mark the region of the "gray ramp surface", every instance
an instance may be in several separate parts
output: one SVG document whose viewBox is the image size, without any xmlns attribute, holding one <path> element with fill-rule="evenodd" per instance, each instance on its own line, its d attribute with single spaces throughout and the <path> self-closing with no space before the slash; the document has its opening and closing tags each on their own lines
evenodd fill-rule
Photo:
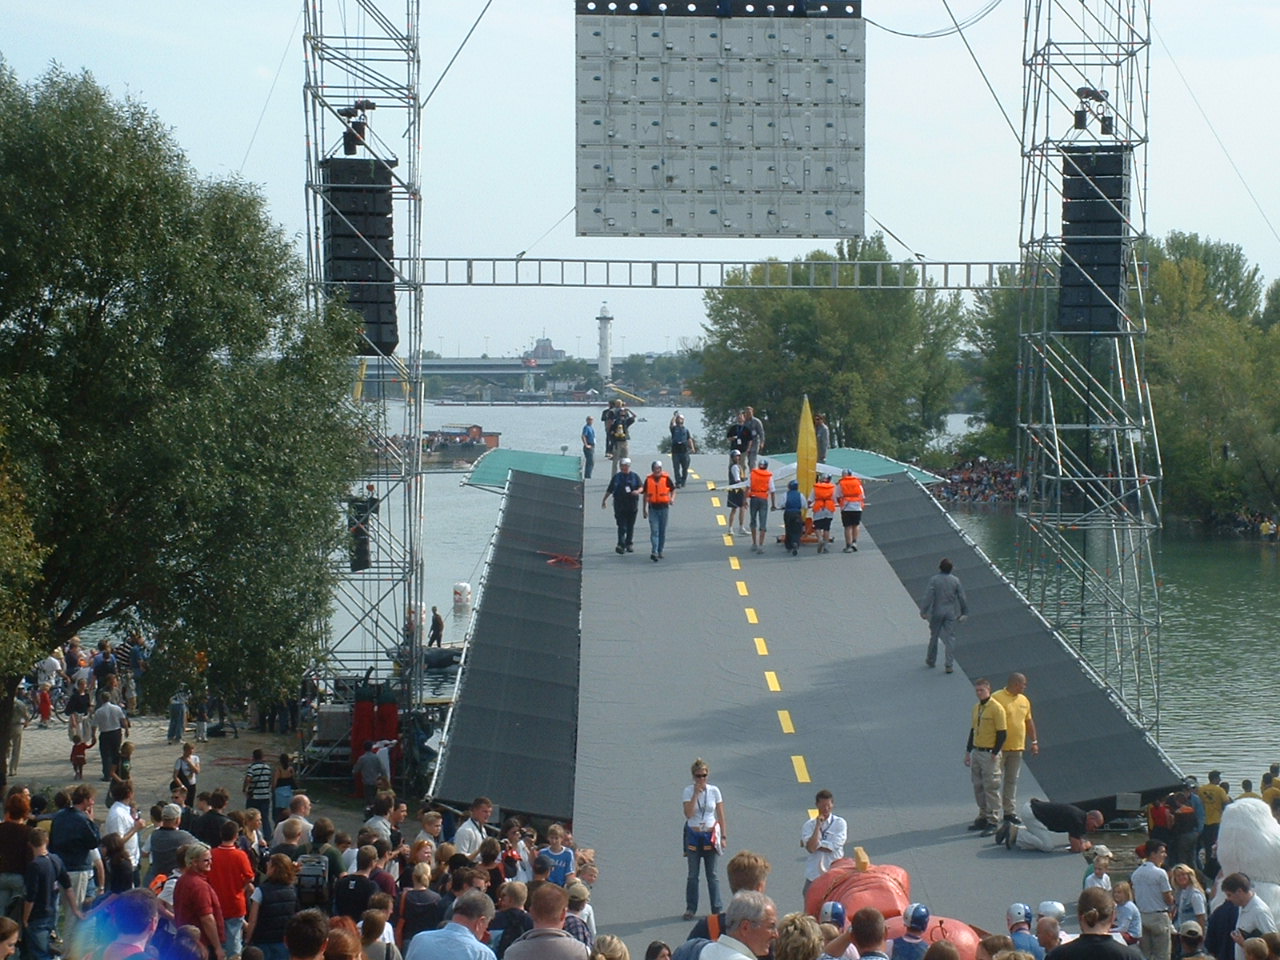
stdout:
<svg viewBox="0 0 1280 960">
<path fill-rule="evenodd" d="M 725 798 L 728 848 L 719 868 L 725 902 L 724 862 L 739 849 L 756 850 L 773 864 L 768 890 L 782 913 L 802 909 L 803 859 L 799 836 L 818 788 L 833 789 L 838 813 L 849 821 L 848 852 L 860 844 L 874 862 L 898 864 L 912 873 L 912 895 L 937 913 L 1001 932 L 1007 904 L 1055 899 L 1073 904 L 1086 868 L 1080 856 L 1007 851 L 965 829 L 977 814 L 963 753 L 973 696 L 963 652 L 955 675 L 923 666 L 927 630 L 912 599 L 876 545 L 877 503 L 887 484 L 869 484 L 865 528 L 856 554 L 817 554 L 810 544 L 794 559 L 772 540 L 781 530 L 781 513 L 772 514 L 766 555 L 751 554 L 749 537 L 726 537 L 724 491 L 708 491 L 706 479 L 723 487 L 724 456 L 695 456 L 696 474 L 672 506 L 665 561 L 649 562 L 646 527 L 639 521 L 635 554 L 616 556 L 611 509 L 601 510 L 605 472 L 585 484 L 581 684 L 574 833 L 578 846 L 596 848 L 602 874 L 592 896 L 599 931 L 620 934 L 637 957 L 652 939 L 681 943 L 692 924 L 682 921 L 686 868 L 681 853 L 681 795 L 695 757 L 704 758 Z M 1024 770 L 1020 796 L 1045 795 Z M 1052 686 L 1033 674 L 1031 696 Z M 705 882 L 700 883 L 699 913 L 708 911 Z M 778 691 L 770 690 L 765 671 L 776 676 Z"/>
</svg>

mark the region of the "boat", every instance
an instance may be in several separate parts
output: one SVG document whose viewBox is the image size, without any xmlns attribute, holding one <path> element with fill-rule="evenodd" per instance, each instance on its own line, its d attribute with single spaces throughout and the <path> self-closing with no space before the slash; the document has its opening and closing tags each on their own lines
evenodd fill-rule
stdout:
<svg viewBox="0 0 1280 960">
<path fill-rule="evenodd" d="M 424 431 L 423 450 L 423 465 L 466 465 L 472 463 L 489 450 L 497 448 L 500 444 L 500 432 L 486 431 L 479 424 L 445 424 L 435 430 Z"/>
</svg>

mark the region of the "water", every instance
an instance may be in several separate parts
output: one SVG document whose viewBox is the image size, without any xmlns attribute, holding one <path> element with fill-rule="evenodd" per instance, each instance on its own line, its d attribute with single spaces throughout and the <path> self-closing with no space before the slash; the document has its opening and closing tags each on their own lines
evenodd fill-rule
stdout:
<svg viewBox="0 0 1280 960">
<path fill-rule="evenodd" d="M 1271 746 L 1263 732 L 1280 709 L 1280 690 L 1256 678 L 1272 674 L 1276 660 L 1276 638 L 1280 633 L 1280 609 L 1264 601 L 1277 590 L 1280 568 L 1276 546 L 1243 539 L 1205 538 L 1178 524 L 1165 531 L 1158 546 L 1161 587 L 1161 745 L 1184 770 L 1204 780 L 1209 769 L 1217 767 L 1234 787 L 1245 776 L 1257 786 L 1268 765 L 1280 757 L 1280 748 Z M 1002 570 L 1013 574 L 1018 521 L 1010 507 L 956 507 L 953 518 Z"/>
<path fill-rule="evenodd" d="M 1233 787 L 1245 776 L 1258 783 L 1268 764 L 1280 758 L 1280 747 L 1271 747 L 1262 733 L 1280 712 L 1280 688 L 1269 683 L 1277 662 L 1275 638 L 1280 637 L 1280 606 L 1268 602 L 1280 586 L 1280 554 L 1275 546 L 1244 540 L 1204 539 L 1180 527 L 1165 532 L 1160 545 L 1162 588 L 1162 745 L 1185 770 L 1203 779 L 1210 768 L 1219 767 Z M 460 580 L 479 586 L 483 561 L 498 514 L 500 496 L 459 485 L 460 475 L 432 474 L 427 481 L 425 602 L 450 610 L 452 585 Z M 466 421 L 502 432 L 502 446 L 556 454 L 566 444 L 570 456 L 579 454 L 579 432 L 588 412 L 598 418 L 600 409 L 581 407 L 430 407 L 424 411 L 424 426 Z M 1010 509 L 959 507 L 952 516 L 997 565 L 1012 575 L 1017 520 Z M 657 450 L 673 411 L 669 408 L 635 408 L 642 419 L 632 430 L 632 451 L 642 458 Z M 683 409 L 699 438 L 707 434 L 698 409 Z M 456 641 L 465 629 L 465 620 L 454 620 L 446 637 Z M 874 537 L 874 513 L 868 514 L 869 529 Z M 964 431 L 964 417 L 952 418 Z"/>
</svg>

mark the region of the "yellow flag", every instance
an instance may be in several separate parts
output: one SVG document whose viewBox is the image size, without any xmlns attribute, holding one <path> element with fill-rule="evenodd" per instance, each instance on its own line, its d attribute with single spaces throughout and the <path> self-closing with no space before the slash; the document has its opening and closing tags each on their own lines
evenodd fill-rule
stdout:
<svg viewBox="0 0 1280 960">
<path fill-rule="evenodd" d="M 815 427 L 807 393 L 803 401 L 797 437 L 797 478 L 800 490 L 807 500 L 811 495 L 814 482 L 817 462 L 817 444 Z"/>
</svg>

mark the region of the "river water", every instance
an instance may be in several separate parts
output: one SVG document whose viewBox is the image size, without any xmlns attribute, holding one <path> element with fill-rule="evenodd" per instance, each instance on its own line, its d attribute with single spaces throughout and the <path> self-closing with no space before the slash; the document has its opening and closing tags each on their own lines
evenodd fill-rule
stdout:
<svg viewBox="0 0 1280 960">
<path fill-rule="evenodd" d="M 1269 602 L 1280 580 L 1277 546 L 1242 540 L 1206 539 L 1178 526 L 1164 532 L 1159 547 L 1162 588 L 1161 689 L 1161 744 L 1176 762 L 1203 781 L 1209 768 L 1219 768 L 1234 790 L 1244 776 L 1257 783 L 1270 763 L 1280 759 L 1280 745 L 1272 744 L 1267 729 L 1280 712 L 1280 685 L 1271 683 L 1279 664 L 1280 606 Z M 431 474 L 427 480 L 425 601 L 447 611 L 454 582 L 465 581 L 477 588 L 501 499 L 494 494 L 460 486 L 461 474 Z M 587 414 L 599 417 L 598 407 L 428 406 L 422 420 L 426 430 L 443 423 L 475 423 L 500 432 L 503 447 L 557 453 L 564 444 L 570 457 L 579 453 L 579 432 Z M 951 514 L 966 533 L 1006 572 L 1013 573 L 1017 519 L 1009 508 L 960 506 Z M 656 450 L 672 414 L 671 408 L 637 409 L 641 419 L 632 429 L 632 449 L 641 458 Z M 704 434 L 699 410 L 685 411 L 696 437 Z M 456 639 L 466 628 L 465 616 L 457 616 L 448 635 Z M 874 510 L 868 509 L 868 531 L 874 536 Z"/>
</svg>

